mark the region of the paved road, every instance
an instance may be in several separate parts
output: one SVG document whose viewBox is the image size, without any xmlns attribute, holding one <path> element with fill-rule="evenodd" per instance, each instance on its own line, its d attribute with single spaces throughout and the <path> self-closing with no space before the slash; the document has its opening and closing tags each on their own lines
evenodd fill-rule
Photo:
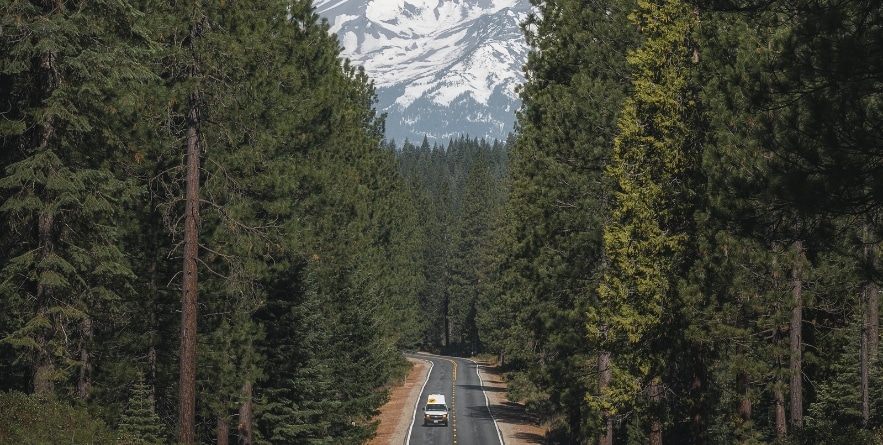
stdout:
<svg viewBox="0 0 883 445">
<path fill-rule="evenodd" d="M 503 444 L 495 422 L 488 407 L 488 402 L 478 373 L 477 364 L 469 360 L 459 358 L 435 356 L 418 354 L 411 357 L 431 362 L 432 367 L 415 409 L 414 420 L 404 445 L 488 445 Z M 447 398 L 451 417 L 448 426 L 423 426 L 422 417 L 428 394 L 443 394 Z"/>
</svg>

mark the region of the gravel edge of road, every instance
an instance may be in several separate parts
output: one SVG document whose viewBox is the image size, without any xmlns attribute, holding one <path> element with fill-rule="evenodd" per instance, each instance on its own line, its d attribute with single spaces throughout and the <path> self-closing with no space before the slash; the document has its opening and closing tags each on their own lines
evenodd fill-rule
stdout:
<svg viewBox="0 0 883 445">
<path fill-rule="evenodd" d="M 491 371 L 492 367 L 483 362 L 475 361 L 477 363 L 483 386 L 486 388 L 485 393 L 489 400 L 491 412 L 496 421 L 505 445 L 531 445 L 544 443 L 545 429 L 536 424 L 536 421 L 524 412 L 524 406 L 516 402 L 509 401 L 506 392 L 506 385 L 499 374 Z"/>
<path fill-rule="evenodd" d="M 413 412 L 417 404 L 423 385 L 427 378 L 431 367 L 429 362 L 408 357 L 408 361 L 413 365 L 406 378 L 402 384 L 392 388 L 389 401 L 380 408 L 380 412 L 374 420 L 381 420 L 375 438 L 368 442 L 368 445 L 393 445 L 404 444 L 413 420 Z"/>
</svg>

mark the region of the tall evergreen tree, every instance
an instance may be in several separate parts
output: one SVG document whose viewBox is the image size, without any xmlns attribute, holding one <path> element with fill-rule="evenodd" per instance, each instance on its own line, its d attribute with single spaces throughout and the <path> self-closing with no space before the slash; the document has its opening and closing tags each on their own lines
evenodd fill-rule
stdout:
<svg viewBox="0 0 883 445">
<path fill-rule="evenodd" d="M 663 398 L 668 389 L 675 386 L 673 380 L 683 378 L 676 368 L 666 368 L 669 362 L 665 345 L 679 344 L 677 312 L 680 305 L 676 283 L 689 265 L 694 230 L 693 215 L 701 194 L 699 176 L 698 104 L 693 74 L 697 48 L 694 42 L 694 31 L 698 25 L 698 16 L 689 5 L 675 1 L 661 2 L 640 2 L 633 18 L 645 38 L 640 46 L 630 54 L 628 60 L 634 74 L 634 90 L 624 104 L 613 154 L 607 173 L 616 185 L 609 221 L 604 228 L 604 246 L 608 261 L 599 291 L 600 303 L 590 314 L 590 325 L 603 327 L 592 332 L 605 350 L 612 351 L 613 380 L 602 396 L 603 403 L 615 408 L 636 404 L 647 406 L 649 420 L 649 440 L 651 444 L 662 444 Z M 640 393 L 646 394 L 646 401 L 639 400 Z"/>
<path fill-rule="evenodd" d="M 117 126 L 131 110 L 126 92 L 130 84 L 151 78 L 143 57 L 149 44 L 136 25 L 138 13 L 126 2 L 28 2 L 6 1 L 0 4 L 3 56 L 0 61 L 5 109 L 0 130 L 3 176 L 0 180 L 0 211 L 4 216 L 3 245 L 7 248 L 0 269 L 4 307 L 19 314 L 17 323 L 4 332 L 4 343 L 12 345 L 29 369 L 30 388 L 37 392 L 52 392 L 61 383 L 60 393 L 70 392 L 85 400 L 90 396 L 93 362 L 91 352 L 95 318 L 111 308 L 127 290 L 132 274 L 120 248 L 120 228 L 114 224 L 125 202 L 137 192 L 132 183 L 120 175 L 116 165 L 129 154 Z"/>
<path fill-rule="evenodd" d="M 529 333 L 531 347 L 511 350 L 510 362 L 526 363 L 527 388 L 533 386 L 549 398 L 536 401 L 548 406 L 558 421 L 555 434 L 574 444 L 602 434 L 607 428 L 600 411 L 586 408 L 585 400 L 596 387 L 598 345 L 586 342 L 586 313 L 597 300 L 596 290 L 602 258 L 602 230 L 609 193 L 603 173 L 612 151 L 617 118 L 629 82 L 624 53 L 635 44 L 635 31 L 626 18 L 633 8 L 633 3 L 609 2 L 552 1 L 534 3 L 541 11 L 524 25 L 528 42 L 533 48 L 526 65 L 527 80 L 521 92 L 523 106 L 518 115 L 518 134 L 512 148 L 510 165 L 511 187 L 507 213 L 510 225 L 505 236 L 513 243 L 503 264 L 504 290 L 499 303 L 518 309 L 516 333 L 519 338 Z"/>
<path fill-rule="evenodd" d="M 452 258 L 450 284 L 448 288 L 451 296 L 450 311 L 454 337 L 462 350 L 471 355 L 481 349 L 478 336 L 477 315 L 477 307 L 490 277 L 492 264 L 492 252 L 490 244 L 492 240 L 498 211 L 501 201 L 498 190 L 489 171 L 489 164 L 480 153 L 466 178 L 459 218 L 450 249 L 457 254 Z"/>
<path fill-rule="evenodd" d="M 880 122 L 879 91 L 880 77 L 876 57 L 879 53 L 880 7 L 862 2 L 819 2 L 809 1 L 781 5 L 789 8 L 778 15 L 785 31 L 773 36 L 766 69 L 755 99 L 763 127 L 760 140 L 777 154 L 779 162 L 773 163 L 778 195 L 797 216 L 791 226 L 797 240 L 815 242 L 821 248 L 830 248 L 822 229 L 828 228 L 836 215 L 863 214 L 863 221 L 856 224 L 854 231 L 867 233 L 859 243 L 874 246 L 880 237 L 868 236 L 867 223 L 874 220 L 879 205 L 876 149 L 880 145 L 874 129 Z M 791 426 L 801 429 L 804 405 L 800 381 L 794 379 L 791 385 Z M 873 268 L 865 268 L 866 299 L 861 310 L 868 314 L 877 314 L 879 302 L 873 298 Z M 860 361 L 867 370 L 871 355 L 868 338 L 862 329 L 861 340 L 865 348 Z M 799 334 L 796 311 L 791 334 Z M 868 330 L 876 325 L 876 321 L 866 320 L 865 325 Z M 796 362 L 792 375 L 800 371 Z M 869 373 L 865 370 L 863 379 L 867 381 Z M 792 356 L 799 352 L 794 345 Z M 869 398 L 865 388 L 863 398 Z"/>
</svg>

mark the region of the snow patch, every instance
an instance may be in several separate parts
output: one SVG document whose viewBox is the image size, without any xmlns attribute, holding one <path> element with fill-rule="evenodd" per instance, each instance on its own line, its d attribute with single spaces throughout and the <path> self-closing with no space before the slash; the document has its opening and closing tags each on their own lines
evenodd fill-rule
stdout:
<svg viewBox="0 0 883 445">
<path fill-rule="evenodd" d="M 374 81 L 378 95 L 378 111 L 389 113 L 387 124 L 388 133 L 397 123 L 400 129 L 418 129 L 428 125 L 456 127 L 460 125 L 483 125 L 489 135 L 500 138 L 501 128 L 511 128 L 519 101 L 514 87 L 524 80 L 522 67 L 526 60 L 528 49 L 519 25 L 531 10 L 528 0 L 315 0 L 317 13 L 328 18 L 333 32 L 337 32 L 343 51 L 341 56 L 350 59 L 354 65 L 362 65 Z M 436 129 L 433 134 L 445 134 L 450 130 Z M 404 140 L 399 134 L 387 135 L 393 139 Z M 408 117 L 395 114 L 407 110 Z"/>
</svg>

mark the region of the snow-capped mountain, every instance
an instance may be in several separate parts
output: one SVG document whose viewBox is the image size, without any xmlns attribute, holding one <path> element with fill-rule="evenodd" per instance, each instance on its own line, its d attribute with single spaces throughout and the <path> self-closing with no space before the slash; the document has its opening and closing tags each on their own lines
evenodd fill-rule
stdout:
<svg viewBox="0 0 883 445">
<path fill-rule="evenodd" d="M 426 135 L 430 141 L 444 144 L 460 135 L 503 140 L 514 129 L 515 113 L 520 104 L 514 88 L 524 80 L 522 69 L 528 50 L 519 24 L 525 19 L 531 8 L 528 0 L 315 0 L 314 5 L 321 16 L 327 18 L 343 49 L 343 57 L 349 58 L 354 65 L 363 66 L 375 83 L 379 100 L 378 111 L 387 113 L 386 136 L 401 146 L 405 139 L 418 145 Z"/>
</svg>

